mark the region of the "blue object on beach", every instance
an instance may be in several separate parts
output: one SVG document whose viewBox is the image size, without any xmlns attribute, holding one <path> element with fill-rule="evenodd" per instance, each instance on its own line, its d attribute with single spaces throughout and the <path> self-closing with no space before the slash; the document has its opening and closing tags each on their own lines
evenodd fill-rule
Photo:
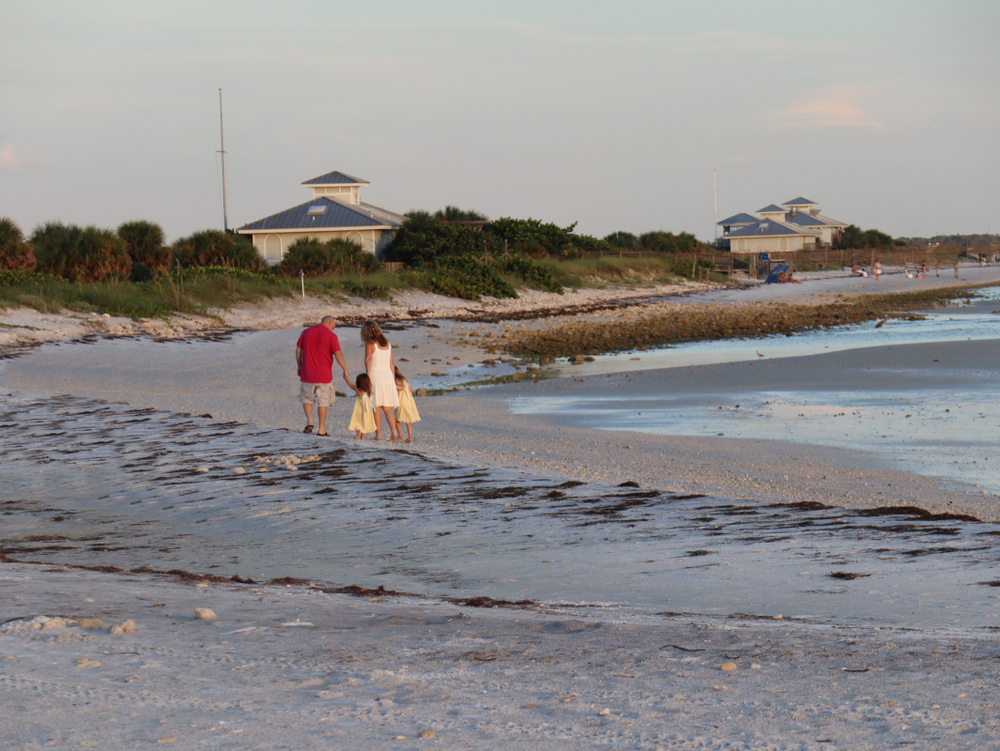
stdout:
<svg viewBox="0 0 1000 751">
<path fill-rule="evenodd" d="M 764 283 L 778 283 L 780 279 L 781 274 L 786 273 L 790 266 L 784 263 L 773 268 L 766 278 Z"/>
</svg>

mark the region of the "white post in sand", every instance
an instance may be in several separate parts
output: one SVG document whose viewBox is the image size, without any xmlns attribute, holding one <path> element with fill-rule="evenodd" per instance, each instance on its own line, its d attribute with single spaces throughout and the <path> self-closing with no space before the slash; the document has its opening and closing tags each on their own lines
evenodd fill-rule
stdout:
<svg viewBox="0 0 1000 751">
<path fill-rule="evenodd" d="M 301 280 L 302 298 L 304 302 L 305 300 L 304 276 L 304 270 L 300 270 Z"/>
</svg>

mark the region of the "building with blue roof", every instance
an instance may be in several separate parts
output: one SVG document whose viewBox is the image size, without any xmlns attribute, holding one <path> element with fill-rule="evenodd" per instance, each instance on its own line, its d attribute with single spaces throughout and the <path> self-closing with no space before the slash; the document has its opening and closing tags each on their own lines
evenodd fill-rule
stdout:
<svg viewBox="0 0 1000 751">
<path fill-rule="evenodd" d="M 742 213 L 718 222 L 724 231 L 722 242 L 727 243 L 731 252 L 744 253 L 778 253 L 837 246 L 847 224 L 824 216 L 820 213 L 818 204 L 806 198 L 799 197 L 784 204 L 771 204 L 757 211 L 758 216 Z"/>
<path fill-rule="evenodd" d="M 355 241 L 371 253 L 379 255 L 405 221 L 405 216 L 360 201 L 360 190 L 371 183 L 341 172 L 334 171 L 301 183 L 312 190 L 311 200 L 238 228 L 237 233 L 250 236 L 254 246 L 268 264 L 275 264 L 281 261 L 290 244 L 301 238 L 312 238 L 322 241 L 338 238 Z"/>
</svg>

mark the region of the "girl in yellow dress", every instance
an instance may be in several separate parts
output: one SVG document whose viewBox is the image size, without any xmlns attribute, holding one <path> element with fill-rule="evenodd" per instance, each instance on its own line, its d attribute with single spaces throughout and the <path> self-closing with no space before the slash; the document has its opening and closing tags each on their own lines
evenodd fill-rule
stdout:
<svg viewBox="0 0 1000 751">
<path fill-rule="evenodd" d="M 348 427 L 355 430 L 355 439 L 364 440 L 365 433 L 372 433 L 376 431 L 374 409 L 371 399 L 373 388 L 372 382 L 367 374 L 358 374 L 355 385 L 347 384 L 356 392 L 356 400 L 350 423 Z"/>
<path fill-rule="evenodd" d="M 398 368 L 394 367 L 395 384 L 398 392 L 399 405 L 396 409 L 395 415 L 397 423 L 405 424 L 407 431 L 407 438 L 403 441 L 407 443 L 412 442 L 413 436 L 412 423 L 417 422 L 421 419 L 416 407 L 412 388 Z"/>
</svg>

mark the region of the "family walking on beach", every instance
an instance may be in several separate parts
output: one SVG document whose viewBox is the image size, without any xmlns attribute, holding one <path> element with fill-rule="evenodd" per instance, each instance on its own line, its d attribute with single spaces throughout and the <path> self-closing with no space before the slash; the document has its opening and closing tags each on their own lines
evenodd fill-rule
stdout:
<svg viewBox="0 0 1000 751">
<path fill-rule="evenodd" d="M 363 440 L 366 434 L 375 433 L 375 440 L 381 440 L 382 418 L 389 424 L 390 442 L 413 442 L 412 423 L 420 421 L 410 384 L 395 365 L 391 346 L 376 322 L 368 319 L 361 325 L 361 338 L 365 346 L 365 371 L 352 382 L 334 329 L 336 325 L 333 316 L 325 316 L 320 323 L 303 331 L 296 344 L 296 360 L 301 383 L 299 396 L 307 421 L 304 432 L 310 433 L 314 430 L 313 411 L 317 406 L 318 428 L 317 435 L 326 437 L 326 420 L 328 409 L 334 402 L 336 393 L 332 383 L 334 359 L 341 368 L 345 382 L 356 394 L 355 405 L 348 428 L 355 431 L 355 438 Z M 407 427 L 407 438 L 403 440 L 400 423 Z"/>
</svg>

